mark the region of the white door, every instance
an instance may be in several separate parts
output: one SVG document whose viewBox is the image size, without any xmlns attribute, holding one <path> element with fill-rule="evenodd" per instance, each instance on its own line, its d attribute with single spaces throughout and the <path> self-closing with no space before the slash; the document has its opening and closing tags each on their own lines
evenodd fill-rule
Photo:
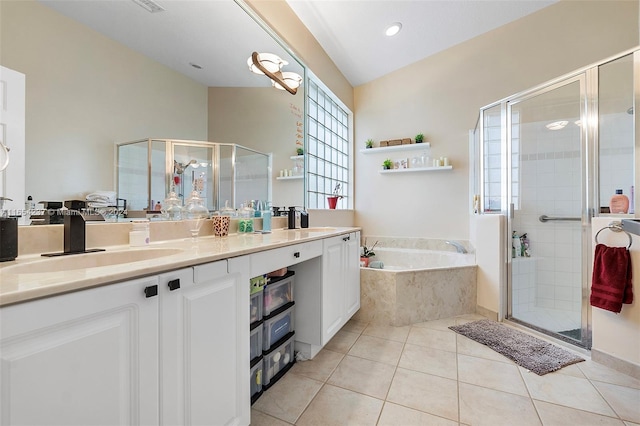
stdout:
<svg viewBox="0 0 640 426">
<path fill-rule="evenodd" d="M 249 280 L 242 278 L 240 273 L 227 273 L 227 261 L 220 261 L 160 275 L 162 364 L 161 425 L 229 425 L 249 423 L 250 396 L 249 391 Z M 242 269 L 248 271 L 248 260 Z"/>
<path fill-rule="evenodd" d="M 0 172 L 0 197 L 5 197 L 14 200 L 3 205 L 6 210 L 23 210 L 26 197 L 25 188 L 25 75 L 5 67 L 0 66 L 0 142 L 10 149 L 9 154 L 10 162 L 6 170 Z"/>
<path fill-rule="evenodd" d="M 323 240 L 324 248 L 323 250 L 322 271 L 322 341 L 325 345 L 344 324 L 345 302 L 345 280 L 343 264 L 343 256 L 345 243 L 342 239 L 347 237 L 341 235 Z"/>
<path fill-rule="evenodd" d="M 157 361 L 158 339 L 157 329 L 158 297 L 145 298 L 144 287 L 154 287 L 158 280 L 151 277 L 2 307 L 0 311 L 0 384 L 0 424 L 7 425 L 158 425 L 158 365 Z"/>
<path fill-rule="evenodd" d="M 359 262 L 360 232 L 349 234 L 349 240 L 345 243 L 344 264 L 344 269 L 346 280 L 346 316 L 345 321 L 348 321 L 360 308 L 360 269 Z"/>
</svg>

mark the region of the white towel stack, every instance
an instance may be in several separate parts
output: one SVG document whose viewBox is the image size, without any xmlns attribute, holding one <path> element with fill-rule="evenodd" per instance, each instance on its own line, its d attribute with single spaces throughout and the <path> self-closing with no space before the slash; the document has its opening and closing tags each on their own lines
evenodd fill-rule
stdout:
<svg viewBox="0 0 640 426">
<path fill-rule="evenodd" d="M 117 197 L 116 192 L 112 191 L 98 191 L 91 193 L 86 196 L 87 206 L 92 208 L 105 207 L 116 206 L 117 202 L 116 197 Z"/>
</svg>

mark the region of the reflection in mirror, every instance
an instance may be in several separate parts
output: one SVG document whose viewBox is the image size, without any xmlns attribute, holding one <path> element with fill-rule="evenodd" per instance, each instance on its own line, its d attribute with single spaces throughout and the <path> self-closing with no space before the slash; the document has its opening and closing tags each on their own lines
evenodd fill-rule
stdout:
<svg viewBox="0 0 640 426">
<path fill-rule="evenodd" d="M 126 202 L 128 214 L 137 217 L 146 213 L 160 217 L 163 207 L 165 195 L 174 191 L 181 205 L 185 204 L 194 190 L 209 211 L 215 211 L 227 206 L 237 209 L 243 204 L 254 203 L 258 201 L 267 202 L 271 200 L 270 155 L 234 144 L 222 144 L 203 141 L 166 140 L 151 139 L 119 144 L 117 166 L 118 197 Z"/>
<path fill-rule="evenodd" d="M 233 0 L 164 2 L 165 12 L 150 14 L 133 2 L 100 0 L 78 2 L 61 0 L 0 1 L 0 64 L 26 75 L 26 195 L 32 195 L 35 201 L 79 198 L 99 190 L 115 190 L 115 144 L 156 137 L 240 144 L 261 152 L 273 153 L 273 169 L 291 168 L 289 156 L 295 154 L 299 117 L 304 109 L 304 85 L 295 96 L 272 87 L 268 78 L 250 73 L 246 61 L 253 51 L 275 53 L 289 63 L 285 70 L 305 75 L 304 68 Z M 273 199 L 275 205 L 301 205 L 303 201 L 303 183 L 274 182 Z M 167 195 L 153 191 L 153 200 L 163 200 Z"/>
<path fill-rule="evenodd" d="M 633 55 L 630 54 L 599 66 L 599 115 L 598 119 L 599 133 L 599 190 L 600 212 L 605 213 L 609 212 L 609 203 L 616 190 L 621 189 L 625 195 L 631 199 L 633 193 L 634 177 L 634 141 L 633 76 Z M 630 205 L 633 209 L 633 201 Z"/>
</svg>

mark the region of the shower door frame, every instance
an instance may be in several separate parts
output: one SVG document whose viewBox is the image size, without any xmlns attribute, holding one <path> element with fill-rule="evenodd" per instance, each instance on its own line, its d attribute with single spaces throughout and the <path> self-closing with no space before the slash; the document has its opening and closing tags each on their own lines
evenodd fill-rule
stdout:
<svg viewBox="0 0 640 426">
<path fill-rule="evenodd" d="M 503 133 L 503 146 L 506 153 L 503 159 L 503 169 L 505 174 L 502 181 L 503 187 L 502 193 L 504 198 L 501 204 L 508 207 L 503 213 L 507 217 L 506 224 L 505 252 L 506 258 L 506 288 L 504 292 L 506 312 L 505 319 L 522 324 L 554 337 L 588 349 L 591 347 L 591 310 L 588 302 L 590 282 L 590 267 L 589 256 L 592 248 L 591 241 L 591 219 L 594 215 L 597 197 L 596 179 L 595 174 L 597 170 L 597 134 L 597 93 L 598 85 L 596 67 L 572 75 L 557 79 L 547 84 L 513 96 L 501 102 L 501 117 Z M 513 192 L 512 107 L 532 98 L 543 95 L 576 82 L 579 83 L 580 127 L 580 156 L 581 194 L 580 206 L 581 248 L 581 304 L 580 319 L 581 337 L 579 341 L 513 317 L 513 283 L 511 250 L 510 248 L 514 217 Z M 522 140 L 520 140 L 520 149 L 522 149 Z"/>
</svg>

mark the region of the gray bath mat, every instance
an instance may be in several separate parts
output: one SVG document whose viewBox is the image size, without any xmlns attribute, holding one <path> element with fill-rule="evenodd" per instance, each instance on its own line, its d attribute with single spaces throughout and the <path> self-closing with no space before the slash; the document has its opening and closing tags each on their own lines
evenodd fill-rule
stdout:
<svg viewBox="0 0 640 426">
<path fill-rule="evenodd" d="M 560 369 L 564 367 L 585 360 L 568 351 L 552 344 L 494 321 L 486 320 L 480 320 L 461 325 L 448 327 L 453 331 L 485 345 L 512 360 L 517 364 L 539 375 L 543 375 Z"/>
</svg>

